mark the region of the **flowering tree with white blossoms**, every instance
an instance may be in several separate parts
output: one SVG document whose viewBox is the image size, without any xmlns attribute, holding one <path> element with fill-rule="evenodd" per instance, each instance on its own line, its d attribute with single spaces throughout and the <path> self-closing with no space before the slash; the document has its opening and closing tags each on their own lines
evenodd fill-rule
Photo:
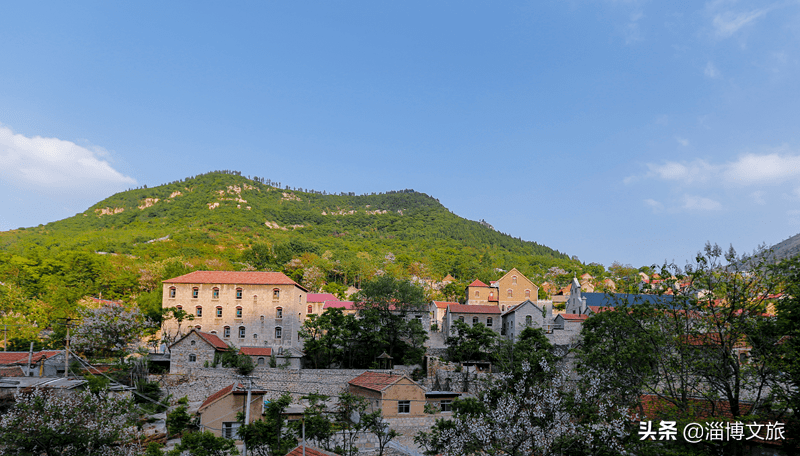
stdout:
<svg viewBox="0 0 800 456">
<path fill-rule="evenodd" d="M 71 344 L 74 349 L 91 356 L 102 356 L 123 357 L 132 351 L 144 333 L 147 327 L 144 317 L 138 310 L 128 310 L 121 306 L 115 305 L 105 305 L 95 309 L 88 309 L 82 312 L 83 319 L 81 324 L 76 327 L 71 338 Z"/>
<path fill-rule="evenodd" d="M 415 439 L 430 454 L 453 455 L 508 455 L 519 456 L 565 454 L 605 454 L 624 453 L 623 442 L 630 434 L 631 419 L 627 409 L 613 405 L 589 379 L 575 381 L 565 370 L 558 371 L 553 364 L 542 358 L 538 367 L 523 361 L 521 375 L 504 374 L 484 385 L 478 397 L 453 401 L 454 418 L 438 420 L 430 433 L 420 432 Z"/>
<path fill-rule="evenodd" d="M 110 396 L 104 390 L 95 395 L 89 391 L 66 392 L 47 389 L 36 389 L 32 391 L 18 393 L 15 397 L 16 402 L 9 411 L 0 418 L 0 454 L 9 455 L 86 456 L 125 456 L 138 454 L 139 448 L 131 401 Z"/>
</svg>

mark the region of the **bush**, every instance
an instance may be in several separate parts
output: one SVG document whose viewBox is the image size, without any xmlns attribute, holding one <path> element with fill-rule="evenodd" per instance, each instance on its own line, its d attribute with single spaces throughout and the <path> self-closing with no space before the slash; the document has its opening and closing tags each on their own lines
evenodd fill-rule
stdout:
<svg viewBox="0 0 800 456">
<path fill-rule="evenodd" d="M 171 436 L 177 435 L 183 432 L 188 426 L 191 421 L 191 417 L 187 412 L 187 408 L 185 405 L 181 405 L 167 414 L 166 424 L 168 433 Z"/>
</svg>

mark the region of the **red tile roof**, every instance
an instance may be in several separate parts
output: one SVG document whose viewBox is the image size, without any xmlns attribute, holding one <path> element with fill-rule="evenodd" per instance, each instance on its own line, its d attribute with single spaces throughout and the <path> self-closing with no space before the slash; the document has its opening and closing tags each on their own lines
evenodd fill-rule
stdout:
<svg viewBox="0 0 800 456">
<path fill-rule="evenodd" d="M 589 316 L 585 314 L 561 314 L 557 315 L 559 316 L 566 320 L 571 321 L 581 321 L 586 320 Z"/>
<path fill-rule="evenodd" d="M 97 303 L 105 305 L 122 306 L 124 302 L 120 301 L 110 300 L 99 299 L 101 298 L 90 297 L 91 300 Z"/>
<path fill-rule="evenodd" d="M 604 311 L 613 310 L 613 307 L 605 306 L 586 306 L 590 309 L 591 309 L 593 313 L 599 313 Z"/>
<path fill-rule="evenodd" d="M 455 302 L 449 302 L 437 301 L 433 301 L 433 302 L 436 306 L 438 308 L 446 309 L 448 305 L 453 305 L 453 304 L 457 305 L 459 303 Z"/>
<path fill-rule="evenodd" d="M 355 386 L 379 392 L 390 386 L 401 378 L 402 376 L 383 373 L 373 372 L 366 372 L 349 381 L 348 383 Z"/>
<path fill-rule="evenodd" d="M 472 305 L 452 304 L 448 306 L 451 313 L 461 313 L 484 314 L 501 314 L 499 307 L 491 305 Z"/>
<path fill-rule="evenodd" d="M 307 445 L 305 445 L 305 456 L 341 456 L 338 454 L 322 450 L 318 448 Z M 288 453 L 286 456 L 300 456 L 304 455 L 302 445 L 299 445 Z"/>
<path fill-rule="evenodd" d="M 224 350 L 228 349 L 228 345 L 217 336 L 218 335 L 202 332 L 195 329 L 193 330 L 202 338 L 217 349 Z"/>
<path fill-rule="evenodd" d="M 23 377 L 25 376 L 24 372 L 20 366 L 10 366 L 8 367 L 0 367 L 0 377 Z"/>
<path fill-rule="evenodd" d="M 29 352 L 0 352 L 0 365 L 21 364 L 26 364 L 28 361 Z M 48 359 L 62 352 L 55 350 L 41 350 L 43 351 L 33 352 L 31 359 L 31 363 L 36 363 L 43 359 Z"/>
<path fill-rule="evenodd" d="M 307 303 L 323 303 L 327 301 L 335 301 L 339 299 L 336 296 L 330 293 L 307 293 Z"/>
<path fill-rule="evenodd" d="M 241 388 L 245 387 L 241 384 L 234 383 L 214 393 L 207 398 L 202 404 L 198 410 L 199 411 L 221 398 L 229 394 L 236 388 Z"/>
<path fill-rule="evenodd" d="M 323 306 L 323 309 L 334 308 L 343 308 L 347 310 L 351 310 L 355 309 L 355 304 L 351 301 L 341 301 L 336 300 L 332 301 L 326 301 Z"/>
<path fill-rule="evenodd" d="M 488 287 L 488 285 L 477 279 L 467 286 L 469 287 Z"/>
<path fill-rule="evenodd" d="M 200 284 L 227 284 L 250 285 L 295 285 L 304 289 L 298 284 L 283 273 L 277 272 L 228 271 L 196 271 L 181 276 L 163 281 L 165 283 Z"/>
<path fill-rule="evenodd" d="M 272 349 L 269 347 L 240 347 L 240 354 L 251 356 L 272 356 Z"/>
</svg>

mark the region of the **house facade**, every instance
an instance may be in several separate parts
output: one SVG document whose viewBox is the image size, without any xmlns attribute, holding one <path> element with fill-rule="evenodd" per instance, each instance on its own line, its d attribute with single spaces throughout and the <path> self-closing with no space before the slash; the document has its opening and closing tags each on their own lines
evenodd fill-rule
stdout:
<svg viewBox="0 0 800 456">
<path fill-rule="evenodd" d="M 479 280 L 476 280 L 467 286 L 467 297 L 466 304 L 471 305 L 495 305 L 499 307 L 502 312 L 526 300 L 537 300 L 539 287 L 534 284 L 516 268 L 513 268 L 499 279 L 491 282 L 487 285 Z"/>
<path fill-rule="evenodd" d="M 376 372 L 366 372 L 348 382 L 348 391 L 352 394 L 366 398 L 373 410 L 381 410 L 383 418 L 419 417 L 425 415 L 424 407 L 426 402 L 425 389 L 405 375 L 398 375 Z"/>
<path fill-rule="evenodd" d="M 502 328 L 501 333 L 514 344 L 518 335 L 527 327 L 544 329 L 546 335 L 553 332 L 552 312 L 552 301 L 541 301 L 533 302 L 527 299 L 526 301 L 511 308 L 502 314 Z"/>
<path fill-rule="evenodd" d="M 229 438 L 239 441 L 238 434 L 240 423 L 237 419 L 238 412 L 245 413 L 247 402 L 247 388 L 240 383 L 232 383 L 232 384 L 216 392 L 207 398 L 197 411 L 200 419 L 200 431 L 211 431 L 215 436 Z M 250 407 L 248 423 L 261 419 L 264 411 L 264 401 L 265 391 L 251 390 L 250 395 Z"/>
<path fill-rule="evenodd" d="M 449 304 L 445 313 L 442 330 L 445 338 L 454 335 L 454 322 L 459 320 L 471 326 L 481 323 L 490 329 L 499 333 L 502 325 L 500 308 L 494 305 L 475 305 Z"/>
<path fill-rule="evenodd" d="M 180 308 L 195 317 L 190 323 L 197 329 L 217 336 L 227 344 L 237 346 L 303 347 L 298 334 L 308 312 L 307 290 L 282 273 L 271 272 L 196 271 L 163 282 L 163 308 Z"/>
</svg>

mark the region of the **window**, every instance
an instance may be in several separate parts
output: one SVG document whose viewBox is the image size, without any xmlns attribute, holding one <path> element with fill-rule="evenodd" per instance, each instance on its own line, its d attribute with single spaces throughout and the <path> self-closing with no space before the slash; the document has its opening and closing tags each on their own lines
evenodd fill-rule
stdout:
<svg viewBox="0 0 800 456">
<path fill-rule="evenodd" d="M 480 297 L 480 293 L 479 290 L 476 290 L 474 294 L 474 295 L 476 298 Z"/>
<path fill-rule="evenodd" d="M 256 333 L 253 334 L 253 339 L 257 339 L 258 338 L 258 334 Z"/>
<path fill-rule="evenodd" d="M 505 312 L 503 311 L 505 311 L 505 307 L 503 304 L 501 307 L 501 311 Z"/>
<path fill-rule="evenodd" d="M 225 338 L 229 338 L 230 336 L 230 328 L 229 326 L 225 326 L 223 330 L 223 335 Z"/>
<path fill-rule="evenodd" d="M 215 287 L 212 290 L 212 299 L 219 299 L 219 288 Z"/>
<path fill-rule="evenodd" d="M 487 321 L 486 325 L 487 327 L 491 327 L 493 324 L 493 322 L 492 317 L 487 317 Z"/>
<path fill-rule="evenodd" d="M 274 288 L 273 291 L 273 299 L 276 300 L 280 298 L 280 291 L 278 288 Z"/>
<path fill-rule="evenodd" d="M 182 310 L 182 306 L 181 305 L 177 305 L 176 307 L 178 310 Z"/>
<path fill-rule="evenodd" d="M 512 276 L 512 284 L 517 284 L 517 276 Z"/>
<path fill-rule="evenodd" d="M 490 292 L 489 295 L 489 301 L 492 301 L 494 297 L 494 296 L 493 292 Z"/>
<path fill-rule="evenodd" d="M 458 319 L 459 321 L 464 322 L 464 316 L 459 316 Z"/>
<path fill-rule="evenodd" d="M 508 289 L 507 292 L 507 297 L 509 298 L 513 297 L 513 291 L 512 289 Z"/>
<path fill-rule="evenodd" d="M 473 317 L 472 322 L 473 327 L 474 325 L 478 324 L 478 317 Z"/>
<path fill-rule="evenodd" d="M 242 308 L 241 306 L 237 306 L 236 309 L 236 318 L 242 318 Z"/>
<path fill-rule="evenodd" d="M 175 298 L 176 296 L 176 288 L 173 286 L 169 288 L 169 298 Z"/>
<path fill-rule="evenodd" d="M 235 440 L 239 440 L 238 432 L 240 424 L 239 422 L 223 422 L 222 429 L 222 437 Z"/>
<path fill-rule="evenodd" d="M 202 329 L 200 325 L 196 325 L 195 328 L 195 329 L 199 330 L 198 331 Z"/>
<path fill-rule="evenodd" d="M 409 400 L 405 400 L 403 401 L 398 401 L 398 414 L 409 414 L 410 412 L 410 402 Z"/>
<path fill-rule="evenodd" d="M 276 318 L 278 319 L 282 319 L 283 315 L 282 307 L 277 307 L 276 310 Z"/>
<path fill-rule="evenodd" d="M 221 306 L 217 306 L 216 309 L 216 316 L 217 318 L 221 318 L 222 316 L 222 308 Z"/>
<path fill-rule="evenodd" d="M 260 321 L 263 322 L 265 321 L 265 316 L 263 315 L 260 316 Z"/>
<path fill-rule="evenodd" d="M 193 339 L 190 343 L 191 347 L 192 346 L 196 345 L 196 341 L 194 340 Z"/>
<path fill-rule="evenodd" d="M 313 307 L 312 305 L 308 305 L 307 308 L 307 313 L 309 314 L 313 313 Z"/>
<path fill-rule="evenodd" d="M 198 317 L 202 317 L 202 306 L 197 306 L 196 309 L 196 316 Z"/>
<path fill-rule="evenodd" d="M 531 294 L 531 290 L 530 289 L 526 289 L 525 292 L 525 296 L 526 298 L 530 298 Z"/>
<path fill-rule="evenodd" d="M 199 288 L 197 287 L 193 287 L 192 290 L 192 297 L 193 299 L 197 299 L 199 295 Z"/>
<path fill-rule="evenodd" d="M 275 330 L 275 339 L 281 339 L 282 337 L 282 328 L 280 327 L 276 327 Z"/>
<path fill-rule="evenodd" d="M 525 322 L 527 326 L 531 326 L 532 324 L 532 316 L 529 315 L 525 317 Z"/>
<path fill-rule="evenodd" d="M 217 333 L 217 331 L 216 330 L 212 330 L 211 332 L 210 330 L 210 333 L 216 335 Z"/>
<path fill-rule="evenodd" d="M 264 366 L 265 364 L 265 358 L 263 357 L 259 357 L 257 361 L 258 366 Z"/>
<path fill-rule="evenodd" d="M 243 292 L 242 288 L 236 288 L 236 299 L 242 299 L 243 293 Z"/>
<path fill-rule="evenodd" d="M 450 400 L 442 400 L 440 403 L 440 411 L 444 413 L 447 412 L 451 412 L 452 410 L 452 401 Z"/>
<path fill-rule="evenodd" d="M 196 355 L 194 354 L 190 354 L 189 357 L 189 362 L 192 363 L 196 362 Z"/>
<path fill-rule="evenodd" d="M 244 326 L 240 326 L 239 329 L 239 338 L 245 338 L 246 336 L 246 329 Z"/>
</svg>

